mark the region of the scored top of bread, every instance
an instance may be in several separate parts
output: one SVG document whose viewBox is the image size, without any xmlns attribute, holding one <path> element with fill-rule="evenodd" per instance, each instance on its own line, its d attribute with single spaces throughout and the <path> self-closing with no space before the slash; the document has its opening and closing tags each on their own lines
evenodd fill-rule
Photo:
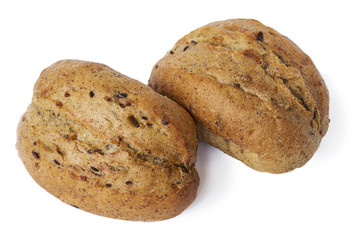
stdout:
<svg viewBox="0 0 360 240">
<path fill-rule="evenodd" d="M 119 140 L 140 151 L 138 154 L 145 158 L 156 156 L 153 161 L 183 164 L 187 167 L 191 166 L 195 161 L 196 155 L 196 137 L 193 133 L 192 120 L 186 111 L 165 97 L 154 93 L 151 88 L 135 80 L 126 77 L 120 73 L 102 64 L 80 61 L 67 60 L 58 62 L 43 71 L 34 88 L 33 104 L 51 108 L 55 103 L 57 112 L 61 112 L 64 117 L 70 118 L 99 135 L 105 140 L 111 142 L 118 142 Z M 177 141 L 168 141 L 168 139 L 177 139 Z M 185 138 L 177 137 L 184 134 Z M 77 138 L 82 138 L 79 134 Z"/>
</svg>

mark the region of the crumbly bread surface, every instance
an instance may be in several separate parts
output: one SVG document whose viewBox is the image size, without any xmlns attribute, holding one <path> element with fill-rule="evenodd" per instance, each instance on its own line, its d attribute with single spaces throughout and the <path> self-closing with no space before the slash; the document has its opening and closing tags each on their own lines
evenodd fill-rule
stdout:
<svg viewBox="0 0 360 240">
<path fill-rule="evenodd" d="M 209 143 L 257 170 L 275 173 L 283 173 L 302 166 L 313 156 L 328 128 L 329 120 L 329 95 L 324 81 L 310 58 L 295 44 L 285 36 L 255 20 L 243 19 L 233 19 L 211 23 L 193 31 L 178 41 L 175 45 L 154 67 L 150 77 L 149 84 L 153 89 L 177 102 L 189 111 L 195 120 L 200 139 Z"/>
<path fill-rule="evenodd" d="M 63 201 L 83 210 L 104 216 L 129 220 L 150 221 L 167 219 L 178 215 L 195 199 L 199 182 L 199 178 L 194 164 L 197 150 L 196 128 L 192 119 L 186 111 L 174 102 L 155 92 L 149 87 L 137 81 L 127 77 L 102 64 L 75 60 L 64 60 L 54 64 L 43 71 L 35 85 L 33 99 L 19 123 L 18 130 L 17 149 L 28 171 L 38 184 Z"/>
</svg>

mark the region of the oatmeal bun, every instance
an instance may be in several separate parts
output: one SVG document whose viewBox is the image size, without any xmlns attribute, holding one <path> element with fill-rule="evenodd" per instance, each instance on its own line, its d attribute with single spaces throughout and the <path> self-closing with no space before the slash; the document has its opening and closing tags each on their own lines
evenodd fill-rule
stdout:
<svg viewBox="0 0 360 240">
<path fill-rule="evenodd" d="M 64 202 L 86 211 L 107 217 L 140 221 L 153 221 L 167 219 L 178 215 L 194 201 L 199 183 L 199 177 L 194 165 L 197 149 L 196 127 L 190 115 L 181 107 L 171 100 L 155 92 L 149 87 L 118 72 L 103 64 L 74 60 L 64 60 L 54 64 L 43 71 L 35 85 L 32 102 L 20 120 L 17 133 L 17 148 L 20 156 L 30 174 L 39 185 Z"/>
<path fill-rule="evenodd" d="M 210 23 L 193 31 L 179 40 L 175 45 L 154 67 L 148 84 L 156 91 L 172 99 L 188 110 L 196 122 L 198 134 L 200 139 L 218 148 L 256 170 L 274 173 L 283 173 L 302 166 L 313 156 L 328 128 L 329 120 L 329 94 L 324 81 L 310 58 L 293 42 L 273 29 L 255 20 L 245 19 L 234 19 Z"/>
</svg>

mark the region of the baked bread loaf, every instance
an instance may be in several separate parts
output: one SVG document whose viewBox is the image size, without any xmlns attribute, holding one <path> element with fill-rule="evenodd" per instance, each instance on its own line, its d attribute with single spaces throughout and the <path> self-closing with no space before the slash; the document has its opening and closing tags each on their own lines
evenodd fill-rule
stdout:
<svg viewBox="0 0 360 240">
<path fill-rule="evenodd" d="M 302 166 L 313 156 L 328 128 L 329 120 L 329 95 L 324 81 L 310 58 L 296 45 L 286 37 L 255 20 L 241 19 L 235 19 L 211 23 L 192 32 L 180 39 L 171 50 L 153 67 L 149 83 L 154 90 L 174 100 L 188 110 L 195 120 L 200 139 L 220 149 L 226 153 L 240 160 L 253 169 L 274 173 L 283 173 Z"/>
<path fill-rule="evenodd" d="M 197 149 L 196 127 L 190 115 L 181 107 L 171 100 L 157 93 L 147 86 L 123 75 L 103 64 L 72 60 L 58 61 L 43 71 L 35 85 L 32 102 L 20 121 L 18 128 L 17 149 L 27 169 L 36 182 L 50 193 L 65 202 L 83 210 L 103 216 L 128 220 L 151 221 L 167 219 L 178 215 L 195 200 L 199 182 L 199 177 L 194 165 Z"/>
</svg>

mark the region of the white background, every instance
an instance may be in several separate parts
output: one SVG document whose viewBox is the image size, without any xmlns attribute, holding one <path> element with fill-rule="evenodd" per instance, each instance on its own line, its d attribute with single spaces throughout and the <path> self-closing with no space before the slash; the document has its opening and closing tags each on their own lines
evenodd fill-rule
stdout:
<svg viewBox="0 0 360 240">
<path fill-rule="evenodd" d="M 359 54 L 359 8 L 354 4 L 358 1 L 250 1 L 207 0 L 203 1 L 130 1 L 65 1 L 6 1 L 0 0 L 0 79 L 1 128 L 0 209 L 0 239 L 204 239 L 212 237 L 230 239 L 360 239 L 360 206 L 359 107 L 360 69 Z M 149 223 L 124 221 L 106 218 L 87 213 L 64 204 L 38 186 L 29 175 L 17 155 L 15 148 L 17 122 L 31 100 L 33 86 L 42 69 L 61 59 L 69 58 L 94 61 L 106 64 L 124 74 L 147 83 L 152 67 L 182 36 L 194 29 L 211 22 L 231 18 L 254 18 L 274 28 L 294 41 L 312 58 L 326 82 L 330 92 L 330 128 L 314 157 L 302 168 L 289 173 L 278 175 L 256 172 L 240 162 L 205 144 L 200 143 L 197 164 L 201 180 L 198 196 L 194 203 L 178 217 L 165 221 Z"/>
</svg>

